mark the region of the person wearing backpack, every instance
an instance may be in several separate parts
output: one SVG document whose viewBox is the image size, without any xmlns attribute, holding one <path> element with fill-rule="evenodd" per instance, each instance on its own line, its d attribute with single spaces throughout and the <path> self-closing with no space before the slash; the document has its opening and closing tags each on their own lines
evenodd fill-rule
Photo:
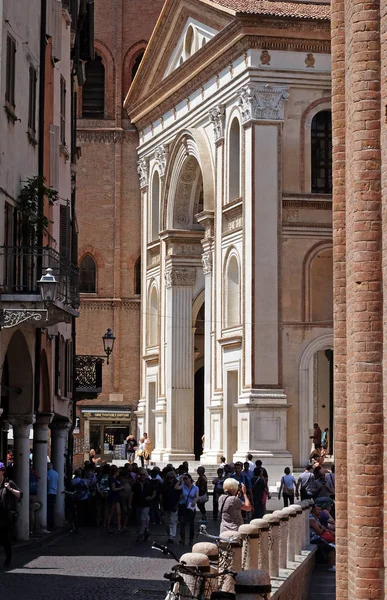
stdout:
<svg viewBox="0 0 387 600">
<path fill-rule="evenodd" d="M 0 545 L 3 546 L 6 556 L 4 564 L 4 568 L 8 568 L 10 566 L 12 558 L 12 537 L 14 525 L 18 516 L 17 505 L 22 495 L 20 490 L 13 481 L 9 480 L 5 477 L 5 467 L 4 463 L 0 462 Z"/>
<path fill-rule="evenodd" d="M 299 495 L 301 496 L 301 500 L 311 499 L 313 495 L 313 484 L 315 480 L 315 477 L 313 473 L 313 469 L 311 464 L 307 464 L 303 473 L 299 476 L 296 487 L 296 495 L 298 500 Z"/>
<path fill-rule="evenodd" d="M 212 482 L 214 487 L 213 490 L 213 519 L 217 521 L 218 515 L 219 498 L 223 493 L 224 473 L 224 469 L 220 467 L 217 470 L 217 477 L 213 478 Z"/>
<path fill-rule="evenodd" d="M 282 492 L 284 504 L 284 507 L 287 507 L 289 505 L 294 504 L 294 487 L 296 487 L 296 481 L 294 477 L 291 473 L 289 467 L 284 468 L 284 476 L 282 476 L 281 481 L 280 488 L 278 494 L 278 499 L 282 498 L 281 497 L 281 492 Z"/>
</svg>

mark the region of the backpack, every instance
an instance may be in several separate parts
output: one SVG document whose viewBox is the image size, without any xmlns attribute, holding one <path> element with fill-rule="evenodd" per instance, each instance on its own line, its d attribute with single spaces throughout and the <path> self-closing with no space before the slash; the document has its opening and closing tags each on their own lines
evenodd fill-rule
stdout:
<svg viewBox="0 0 387 600">
<path fill-rule="evenodd" d="M 221 495 L 223 492 L 223 485 L 224 481 L 222 480 L 218 480 L 218 481 L 215 485 L 215 490 L 218 495 Z"/>
</svg>

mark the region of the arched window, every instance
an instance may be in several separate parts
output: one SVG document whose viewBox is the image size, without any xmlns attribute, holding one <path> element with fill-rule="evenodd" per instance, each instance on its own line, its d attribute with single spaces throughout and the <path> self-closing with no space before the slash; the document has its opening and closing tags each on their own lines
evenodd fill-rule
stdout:
<svg viewBox="0 0 387 600">
<path fill-rule="evenodd" d="M 228 200 L 229 202 L 238 198 L 241 196 L 240 150 L 240 127 L 238 119 L 235 117 L 231 124 L 229 139 L 229 171 Z"/>
<path fill-rule="evenodd" d="M 229 258 L 226 275 L 226 300 L 227 304 L 226 309 L 226 327 L 234 327 L 240 325 L 240 280 L 239 267 L 236 256 L 234 255 Z"/>
<path fill-rule="evenodd" d="M 312 193 L 327 194 L 332 194 L 332 124 L 331 111 L 324 110 L 317 113 L 312 120 L 311 129 L 311 170 L 312 186 L 311 184 Z"/>
<path fill-rule="evenodd" d="M 156 346 L 158 337 L 158 296 L 156 288 L 153 286 L 150 294 L 149 305 L 149 319 L 148 342 L 148 346 Z"/>
<path fill-rule="evenodd" d="M 160 199 L 160 180 L 159 175 L 157 171 L 155 171 L 152 181 L 152 188 L 151 195 L 152 193 L 151 216 L 150 241 L 154 241 L 158 239 L 159 235 L 159 221 Z"/>
<path fill-rule="evenodd" d="M 141 292 L 141 257 L 139 257 L 135 264 L 135 270 L 134 268 L 135 274 L 135 294 L 140 296 Z"/>
<path fill-rule="evenodd" d="M 141 51 L 137 56 L 135 59 L 131 72 L 131 80 L 133 81 L 137 72 L 141 62 L 144 55 L 144 51 Z"/>
<path fill-rule="evenodd" d="M 80 266 L 80 279 L 79 277 L 80 285 L 80 293 L 96 293 L 96 264 L 94 260 L 90 255 L 86 255 L 81 261 Z"/>
<path fill-rule="evenodd" d="M 85 118 L 96 119 L 100 119 L 104 117 L 105 91 L 105 69 L 101 57 L 96 54 L 95 59 L 87 63 L 85 70 L 86 78 L 82 90 L 82 116 Z"/>
<path fill-rule="evenodd" d="M 185 39 L 185 45 L 184 43 L 185 51 L 185 56 L 187 60 L 193 53 L 194 37 L 194 31 L 192 27 L 189 27 Z"/>
</svg>

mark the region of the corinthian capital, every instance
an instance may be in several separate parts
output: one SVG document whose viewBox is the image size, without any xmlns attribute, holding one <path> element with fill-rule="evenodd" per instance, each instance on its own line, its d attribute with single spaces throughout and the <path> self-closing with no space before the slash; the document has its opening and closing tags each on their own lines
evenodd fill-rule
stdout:
<svg viewBox="0 0 387 600">
<path fill-rule="evenodd" d="M 196 278 L 196 269 L 188 267 L 169 267 L 165 272 L 165 280 L 167 288 L 174 286 L 193 286 L 195 282 Z"/>
<path fill-rule="evenodd" d="M 209 112 L 210 120 L 213 124 L 214 130 L 215 141 L 218 141 L 224 138 L 224 131 L 225 113 L 225 109 L 223 105 L 219 105 L 212 108 Z"/>
<path fill-rule="evenodd" d="M 155 149 L 155 161 L 158 167 L 159 173 L 162 178 L 165 174 L 166 167 L 167 161 L 167 146 L 163 144 L 162 144 Z"/>
<path fill-rule="evenodd" d="M 268 85 L 256 87 L 257 86 L 247 85 L 242 87 L 239 93 L 239 98 L 238 102 L 242 115 L 242 122 L 245 123 L 251 120 L 267 120 L 282 121 L 284 118 L 284 105 L 289 97 L 288 91 L 283 88 L 276 88 Z"/>
<path fill-rule="evenodd" d="M 148 161 L 144 158 L 142 158 L 138 161 L 137 166 L 137 170 L 139 175 L 140 183 L 140 188 L 145 187 L 148 183 Z"/>
</svg>

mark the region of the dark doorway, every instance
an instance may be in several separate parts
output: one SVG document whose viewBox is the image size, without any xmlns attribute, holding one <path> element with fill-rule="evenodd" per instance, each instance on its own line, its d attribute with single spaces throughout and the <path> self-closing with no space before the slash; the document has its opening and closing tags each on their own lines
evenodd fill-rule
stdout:
<svg viewBox="0 0 387 600">
<path fill-rule="evenodd" d="M 202 437 L 204 434 L 204 366 L 198 369 L 195 375 L 194 384 L 194 448 L 195 460 L 200 460 L 200 456 L 202 455 Z"/>
</svg>

